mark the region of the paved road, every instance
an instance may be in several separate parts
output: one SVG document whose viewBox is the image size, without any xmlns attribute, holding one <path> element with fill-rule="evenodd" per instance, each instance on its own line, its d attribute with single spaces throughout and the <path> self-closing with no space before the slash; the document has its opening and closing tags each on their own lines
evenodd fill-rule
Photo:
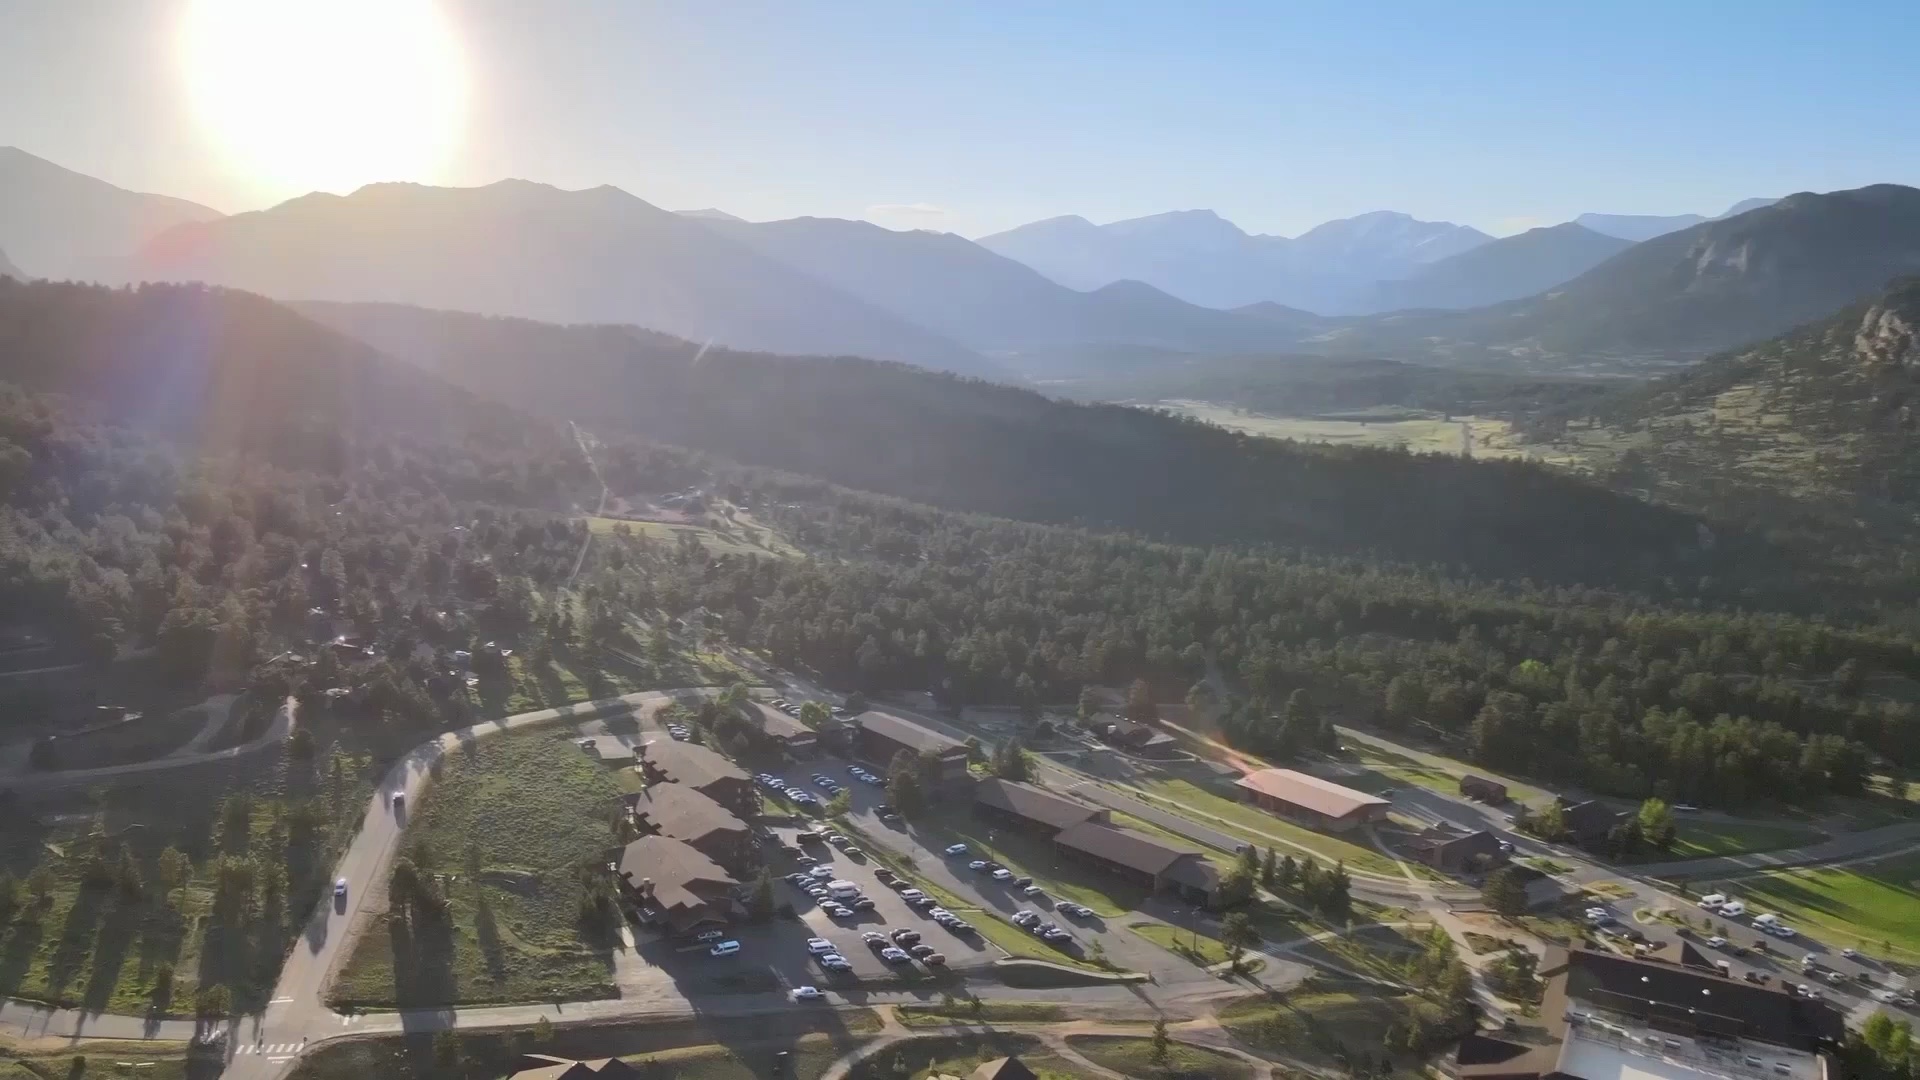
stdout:
<svg viewBox="0 0 1920 1080">
<path fill-rule="evenodd" d="M 356 923 L 376 914 L 370 902 L 388 873 L 405 824 L 406 808 L 416 805 L 430 778 L 431 766 L 447 753 L 471 741 L 510 731 L 568 719 L 580 719 L 668 700 L 667 692 L 644 692 L 623 697 L 525 713 L 449 732 L 418 747 L 391 767 L 368 802 L 361 828 L 336 866 L 335 876 L 349 881 L 348 900 L 328 903 L 316 912 L 285 963 L 266 1014 L 234 1022 L 231 1034 L 236 1051 L 225 1075 L 240 1080 L 279 1076 L 303 1043 L 314 1039 L 366 1030 L 330 1011 L 322 997 L 331 972 L 345 959 Z M 280 1048 L 277 1054 L 254 1052 L 259 1046 Z M 394 794 L 404 792 L 403 807 L 394 807 Z"/>
<path fill-rule="evenodd" d="M 255 753 L 286 738 L 296 724 L 297 704 L 290 696 L 276 713 L 273 721 L 260 736 L 242 745 L 212 752 L 184 753 L 133 763 L 89 769 L 17 774 L 0 778 L 0 787 L 19 792 L 30 792 L 93 784 L 102 781 L 149 772 L 154 772 L 235 759 Z"/>
</svg>

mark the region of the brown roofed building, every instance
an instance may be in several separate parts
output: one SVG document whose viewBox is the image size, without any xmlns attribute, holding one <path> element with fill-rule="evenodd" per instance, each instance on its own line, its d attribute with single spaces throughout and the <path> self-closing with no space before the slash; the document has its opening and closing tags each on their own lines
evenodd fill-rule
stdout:
<svg viewBox="0 0 1920 1080">
<path fill-rule="evenodd" d="M 770 740 L 778 744 L 790 754 L 798 755 L 811 754 L 819 745 L 819 735 L 811 728 L 767 703 L 754 701 L 743 707 L 749 722 L 755 726 Z"/>
<path fill-rule="evenodd" d="M 969 779 L 967 748 L 961 741 L 890 713 L 870 710 L 852 718 L 855 729 L 853 748 L 859 756 L 883 769 L 889 766 L 897 754 L 904 751 L 917 755 L 930 752 L 938 761 L 933 774 L 936 787 L 955 787 Z"/>
<path fill-rule="evenodd" d="M 1496 805 L 1504 803 L 1509 799 L 1508 788 L 1504 783 L 1476 775 L 1469 774 L 1460 778 L 1458 785 L 1461 794 L 1477 801 Z"/>
<path fill-rule="evenodd" d="M 699 791 L 736 814 L 745 817 L 758 812 L 759 798 L 751 777 L 725 757 L 706 747 L 658 736 L 643 744 L 637 751 L 640 770 L 649 783 L 671 782 Z"/>
<path fill-rule="evenodd" d="M 517 1071 L 509 1075 L 508 1080 L 638 1080 L 640 1073 L 619 1059 L 603 1059 L 587 1061 L 578 1061 L 536 1054 L 522 1056 L 517 1065 Z"/>
<path fill-rule="evenodd" d="M 1390 805 L 1387 800 L 1290 769 L 1261 769 L 1243 776 L 1235 783 L 1245 800 L 1278 815 L 1324 831 L 1340 832 L 1385 819 Z"/>
<path fill-rule="evenodd" d="M 1198 850 L 1176 847 L 1137 831 L 1090 820 L 1063 830 L 1053 840 L 1061 856 L 1100 868 L 1156 893 L 1172 892 L 1192 902 L 1210 905 L 1218 899 L 1219 874 Z"/>
<path fill-rule="evenodd" d="M 1129 722 L 1124 719 L 1101 717 L 1092 725 L 1095 732 L 1103 741 L 1149 756 L 1160 756 L 1171 752 L 1177 745 L 1177 741 L 1169 733 L 1146 724 Z"/>
<path fill-rule="evenodd" d="M 1615 826 L 1620 824 L 1626 817 L 1626 812 L 1598 800 L 1589 800 L 1563 807 L 1563 819 L 1569 839 L 1575 844 L 1590 847 L 1604 843 Z"/>
<path fill-rule="evenodd" d="M 684 842 L 661 836 L 649 836 L 633 841 L 624 848 L 616 871 L 622 890 L 644 922 L 660 925 L 676 933 L 687 933 L 700 928 L 724 926 L 742 912 L 737 899 L 739 883 L 711 859 Z"/>
<path fill-rule="evenodd" d="M 975 810 L 982 816 L 1047 837 L 1085 821 L 1110 822 L 1110 812 L 1026 783 L 995 778 L 981 781 L 974 788 Z"/>
<path fill-rule="evenodd" d="M 645 791 L 623 797 L 623 801 L 641 828 L 650 833 L 681 841 L 721 864 L 741 866 L 750 858 L 752 848 L 750 831 L 745 822 L 707 795 L 679 783 L 651 783 Z"/>
<path fill-rule="evenodd" d="M 1430 827 L 1409 841 L 1409 848 L 1416 859 L 1443 872 L 1455 874 L 1471 874 L 1484 873 L 1508 862 L 1508 852 L 1498 837 L 1489 830 L 1470 831 L 1441 822 Z"/>
<path fill-rule="evenodd" d="M 1037 1080 L 1037 1075 L 1016 1056 L 1011 1056 L 984 1062 L 968 1075 L 968 1080 Z"/>
</svg>

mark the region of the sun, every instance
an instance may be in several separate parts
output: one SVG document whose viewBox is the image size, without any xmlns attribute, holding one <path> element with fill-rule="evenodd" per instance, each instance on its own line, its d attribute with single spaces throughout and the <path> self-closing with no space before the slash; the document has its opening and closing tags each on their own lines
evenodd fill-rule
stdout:
<svg viewBox="0 0 1920 1080">
<path fill-rule="evenodd" d="M 371 181 L 436 179 L 459 142 L 465 108 L 465 78 L 453 27 L 432 0 L 190 0 L 181 24 L 180 55 L 188 99 L 197 121 L 231 166 L 250 183 L 281 194 L 318 190 L 345 192 Z"/>
</svg>

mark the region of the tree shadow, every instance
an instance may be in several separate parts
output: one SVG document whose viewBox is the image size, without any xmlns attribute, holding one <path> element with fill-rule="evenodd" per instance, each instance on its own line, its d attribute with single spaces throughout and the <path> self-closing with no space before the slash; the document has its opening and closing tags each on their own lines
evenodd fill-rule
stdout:
<svg viewBox="0 0 1920 1080">
<path fill-rule="evenodd" d="M 47 987 L 49 996 L 59 1000 L 76 975 L 93 945 L 106 900 L 107 889 L 95 886 L 80 889 L 63 925 L 57 946 L 47 965 Z"/>
<path fill-rule="evenodd" d="M 11 993 L 19 988 L 29 970 L 45 933 L 45 911 L 18 914 L 12 925 L 4 950 L 0 952 L 0 993 Z"/>
<path fill-rule="evenodd" d="M 84 1005 L 91 1011 L 104 1010 L 111 1001 L 137 929 L 145 922 L 146 906 L 144 902 L 121 895 L 106 913 L 94 940 L 92 963 L 83 999 Z"/>
<path fill-rule="evenodd" d="M 497 981 L 504 977 L 506 972 L 506 957 L 492 906 L 482 889 L 477 902 L 475 921 L 475 932 L 490 977 Z"/>
</svg>

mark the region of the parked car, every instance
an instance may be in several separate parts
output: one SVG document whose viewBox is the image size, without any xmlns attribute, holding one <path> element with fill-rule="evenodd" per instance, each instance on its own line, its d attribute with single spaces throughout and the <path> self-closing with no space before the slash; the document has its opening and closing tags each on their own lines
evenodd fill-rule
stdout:
<svg viewBox="0 0 1920 1080">
<path fill-rule="evenodd" d="M 909 950 L 911 954 L 917 957 L 923 957 L 934 955 L 937 951 L 932 946 L 925 944 L 917 944 L 912 946 Z"/>
<path fill-rule="evenodd" d="M 722 940 L 726 935 L 725 930 L 715 929 L 702 931 L 695 935 L 694 940 L 700 943 L 704 943 Z"/>
<path fill-rule="evenodd" d="M 833 952 L 835 948 L 828 939 L 817 937 L 809 939 L 806 944 L 808 952 L 814 955 L 821 955 Z"/>
<path fill-rule="evenodd" d="M 944 966 L 947 962 L 944 954 L 937 952 L 932 952 L 922 957 L 922 962 L 929 966 Z"/>
<path fill-rule="evenodd" d="M 727 940 L 714 945 L 709 950 L 710 956 L 717 957 L 723 957 L 738 954 L 741 950 L 741 944 L 736 940 Z"/>
<path fill-rule="evenodd" d="M 894 931 L 891 935 L 892 940 L 899 944 L 911 945 L 920 942 L 921 935 L 915 930 L 902 928 Z"/>
<path fill-rule="evenodd" d="M 1019 877 L 1014 879 L 1013 884 L 1015 888 L 1024 889 L 1034 884 L 1032 877 Z"/>
<path fill-rule="evenodd" d="M 949 857 L 965 855 L 968 851 L 967 845 L 963 843 L 956 843 L 949 846 L 945 849 L 945 854 Z"/>
<path fill-rule="evenodd" d="M 985 860 L 973 860 L 968 864 L 968 868 L 973 871 L 979 872 L 987 870 L 988 865 Z"/>
<path fill-rule="evenodd" d="M 895 947 L 888 947 L 881 950 L 880 955 L 882 959 L 890 963 L 905 963 L 910 962 L 911 958 L 907 952 Z"/>
<path fill-rule="evenodd" d="M 1012 880 L 1014 875 L 1003 868 L 992 871 L 991 877 L 995 880 L 1004 882 Z"/>
<path fill-rule="evenodd" d="M 883 934 L 877 931 L 868 931 L 861 935 L 862 941 L 870 946 L 884 946 L 887 942 L 887 937 Z"/>
</svg>

